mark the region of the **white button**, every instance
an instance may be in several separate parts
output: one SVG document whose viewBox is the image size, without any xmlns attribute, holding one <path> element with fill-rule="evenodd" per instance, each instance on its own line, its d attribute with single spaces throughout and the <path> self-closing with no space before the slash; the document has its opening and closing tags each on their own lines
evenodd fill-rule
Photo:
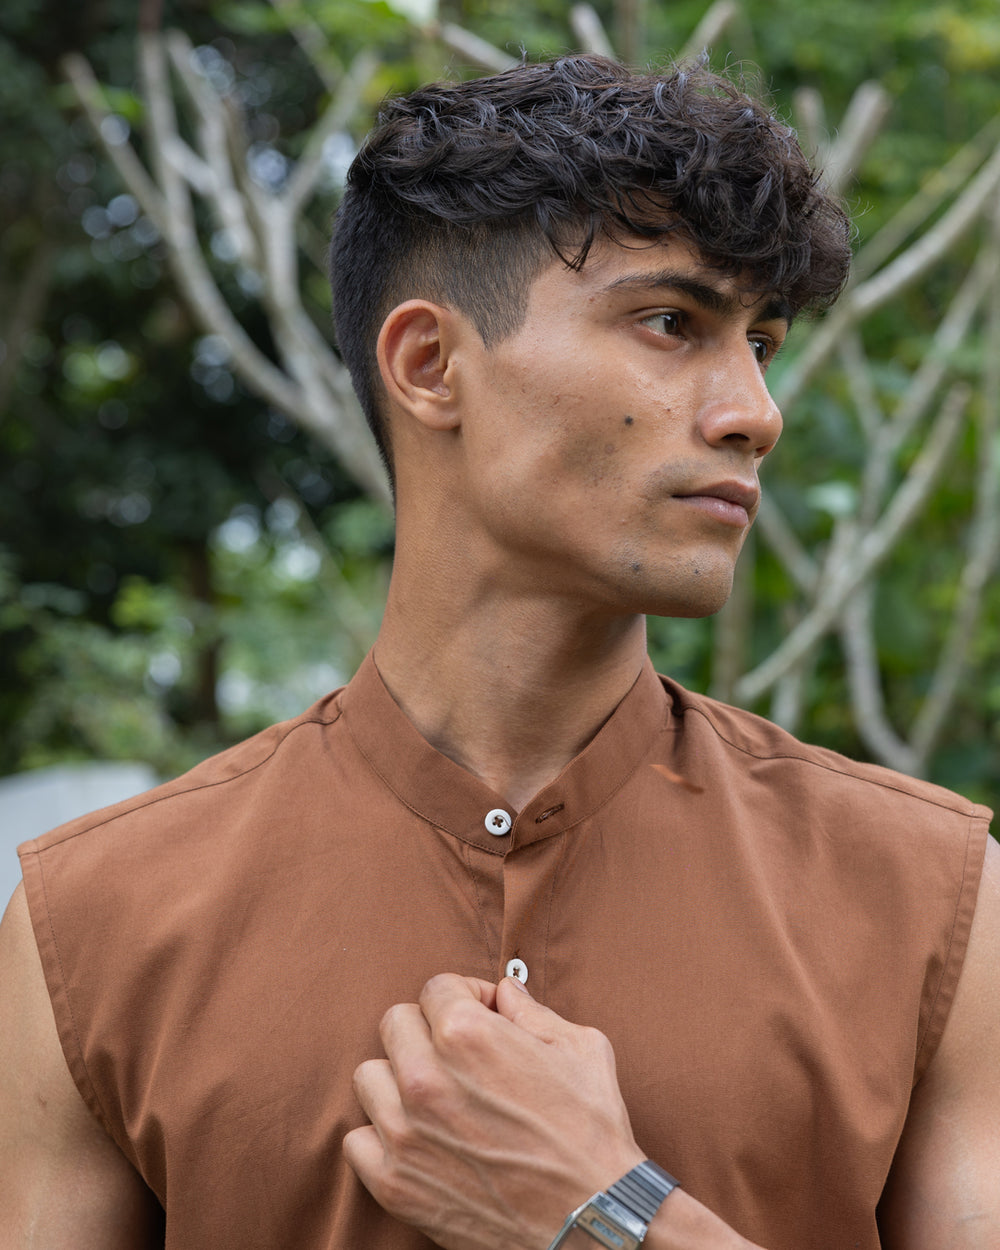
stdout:
<svg viewBox="0 0 1000 1250">
<path fill-rule="evenodd" d="M 490 833 L 496 836 L 503 836 L 509 832 L 512 822 L 509 813 L 501 809 L 493 809 L 485 816 L 485 827 Z"/>
<path fill-rule="evenodd" d="M 528 969 L 526 964 L 519 958 L 513 958 L 506 963 L 505 975 L 516 979 L 525 985 L 528 978 Z"/>
</svg>

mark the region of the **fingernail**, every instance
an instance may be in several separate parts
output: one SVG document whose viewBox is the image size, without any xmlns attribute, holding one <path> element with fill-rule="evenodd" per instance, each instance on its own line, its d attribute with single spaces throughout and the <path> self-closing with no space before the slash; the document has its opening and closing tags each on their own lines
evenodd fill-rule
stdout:
<svg viewBox="0 0 1000 1250">
<path fill-rule="evenodd" d="M 521 980 L 516 977 L 511 976 L 506 979 L 511 981 L 516 985 L 518 989 L 527 994 L 528 992 L 527 987 Z"/>
</svg>

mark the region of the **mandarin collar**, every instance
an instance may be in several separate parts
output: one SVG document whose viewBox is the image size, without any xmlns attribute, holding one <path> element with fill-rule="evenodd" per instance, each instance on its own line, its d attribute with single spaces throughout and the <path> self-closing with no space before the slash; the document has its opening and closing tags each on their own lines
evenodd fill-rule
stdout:
<svg viewBox="0 0 1000 1250">
<path fill-rule="evenodd" d="M 370 651 L 353 679 L 338 696 L 342 716 L 353 741 L 371 768 L 404 805 L 431 825 L 489 853 L 499 855 L 569 830 L 592 815 L 622 786 L 644 759 L 671 719 L 671 700 L 648 658 L 634 684 L 588 746 L 518 812 L 499 793 L 429 744 L 419 733 L 386 688 Z M 496 811 L 509 813 L 512 823 L 509 834 L 497 837 L 486 830 L 486 817 Z"/>
</svg>

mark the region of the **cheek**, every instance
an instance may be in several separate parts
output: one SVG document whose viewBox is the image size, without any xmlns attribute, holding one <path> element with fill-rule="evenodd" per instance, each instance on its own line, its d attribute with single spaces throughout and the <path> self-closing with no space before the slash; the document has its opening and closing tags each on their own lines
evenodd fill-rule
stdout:
<svg viewBox="0 0 1000 1250">
<path fill-rule="evenodd" d="M 567 479 L 581 481 L 590 486 L 596 486 L 609 481 L 618 482 L 622 475 L 622 449 L 619 442 L 609 437 L 606 429 L 585 433 L 575 432 L 563 441 L 559 450 L 559 469 Z"/>
</svg>

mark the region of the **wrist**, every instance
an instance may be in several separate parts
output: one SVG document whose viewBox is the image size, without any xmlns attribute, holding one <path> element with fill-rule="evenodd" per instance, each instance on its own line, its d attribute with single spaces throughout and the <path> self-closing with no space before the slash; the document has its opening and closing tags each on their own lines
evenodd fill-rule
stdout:
<svg viewBox="0 0 1000 1250">
<path fill-rule="evenodd" d="M 548 1250 L 563 1250 L 577 1230 L 583 1231 L 592 1242 L 608 1250 L 638 1250 L 645 1240 L 649 1225 L 665 1200 L 678 1185 L 677 1180 L 651 1160 L 645 1158 L 606 1188 L 595 1193 L 567 1217 Z"/>
</svg>

